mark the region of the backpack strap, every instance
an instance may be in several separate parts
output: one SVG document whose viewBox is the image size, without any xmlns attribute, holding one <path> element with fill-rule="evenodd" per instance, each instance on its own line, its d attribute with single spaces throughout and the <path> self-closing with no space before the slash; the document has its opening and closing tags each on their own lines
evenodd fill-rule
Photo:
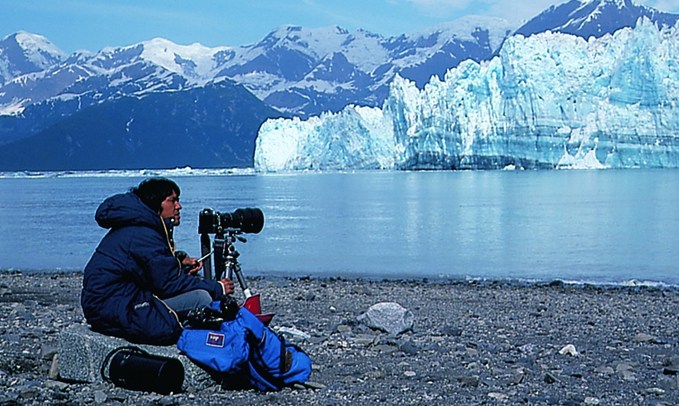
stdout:
<svg viewBox="0 0 679 406">
<path fill-rule="evenodd" d="M 272 330 L 266 328 L 264 331 L 264 340 L 266 340 L 266 334 L 273 334 L 280 340 L 280 356 L 279 360 L 280 376 L 276 377 L 268 370 L 267 365 L 261 353 L 258 349 L 260 343 L 250 335 L 250 339 L 255 342 L 251 342 L 250 360 L 250 364 L 260 376 L 270 384 L 280 389 L 285 385 L 283 378 L 283 374 L 285 373 L 285 361 L 286 345 L 284 340 Z"/>
<path fill-rule="evenodd" d="M 289 364 L 286 368 L 287 361 L 287 357 L 286 354 L 289 354 L 288 353 L 286 349 L 285 341 L 282 336 L 278 335 L 278 334 L 271 330 L 269 330 L 269 331 L 277 336 L 281 343 L 280 348 L 280 352 L 279 365 L 280 369 L 279 373 L 281 377 L 285 374 L 290 367 Z"/>
</svg>

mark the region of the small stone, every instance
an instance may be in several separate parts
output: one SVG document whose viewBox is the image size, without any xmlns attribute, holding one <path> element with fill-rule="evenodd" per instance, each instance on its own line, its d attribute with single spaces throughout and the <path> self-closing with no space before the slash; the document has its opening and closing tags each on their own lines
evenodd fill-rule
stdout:
<svg viewBox="0 0 679 406">
<path fill-rule="evenodd" d="M 477 376 L 461 376 L 463 377 L 458 377 L 457 380 L 465 386 L 476 387 L 478 387 L 480 380 L 481 379 Z"/>
<path fill-rule="evenodd" d="M 352 342 L 358 345 L 364 346 L 368 346 L 374 344 L 375 344 L 375 336 L 361 335 L 359 336 L 352 338 Z"/>
<path fill-rule="evenodd" d="M 54 346 L 50 345 L 43 345 L 41 348 L 41 355 L 42 359 L 47 360 L 52 360 L 55 355 L 57 354 L 58 350 L 59 349 Z"/>
<path fill-rule="evenodd" d="M 595 369 L 595 372 L 602 374 L 609 375 L 613 374 L 615 372 L 613 368 L 609 366 L 600 366 Z"/>
<path fill-rule="evenodd" d="M 347 333 L 351 333 L 352 329 L 350 326 L 344 325 L 340 325 L 338 326 L 337 327 L 337 332 L 344 334 Z"/>
<path fill-rule="evenodd" d="M 649 388 L 644 391 L 648 394 L 657 396 L 664 395 L 666 391 L 664 389 L 656 387 L 651 387 L 653 388 Z"/>
<path fill-rule="evenodd" d="M 471 357 L 476 357 L 479 355 L 479 351 L 475 348 L 466 348 L 465 350 L 468 356 L 469 355 Z"/>
<path fill-rule="evenodd" d="M 443 327 L 442 332 L 443 334 L 451 336 L 458 337 L 462 335 L 463 331 L 461 328 L 455 326 L 447 325 Z"/>
<path fill-rule="evenodd" d="M 325 389 L 326 387 L 326 385 L 316 382 L 311 381 L 307 381 L 302 385 L 309 389 L 315 389 L 313 390 L 321 389 Z"/>
<path fill-rule="evenodd" d="M 639 333 L 632 339 L 636 342 L 643 343 L 650 343 L 655 341 L 655 337 L 645 333 Z"/>
<path fill-rule="evenodd" d="M 557 378 L 552 374 L 550 373 L 546 373 L 543 379 L 545 383 L 552 384 L 556 382 L 557 382 Z"/>
<path fill-rule="evenodd" d="M 44 384 L 46 388 L 51 389 L 60 390 L 64 390 L 70 385 L 67 383 L 55 380 L 49 379 Z"/>
<path fill-rule="evenodd" d="M 616 372 L 617 372 L 622 376 L 624 380 L 628 380 L 631 381 L 636 379 L 635 375 L 633 371 L 633 367 L 631 363 L 629 362 L 620 362 L 616 367 Z"/>
<path fill-rule="evenodd" d="M 509 384 L 514 385 L 518 385 L 523 382 L 524 378 L 525 378 L 525 374 L 521 372 L 517 372 L 513 374 L 509 382 Z"/>
<path fill-rule="evenodd" d="M 406 341 L 400 345 L 399 349 L 406 354 L 411 355 L 415 355 L 418 353 L 418 349 L 413 343 L 409 341 Z"/>
<path fill-rule="evenodd" d="M 385 353 L 385 354 L 392 353 L 396 351 L 397 351 L 397 347 L 390 345 L 385 344 L 381 344 L 374 347 L 378 352 Z"/>
<path fill-rule="evenodd" d="M 414 371 L 412 371 L 408 370 L 410 371 L 405 371 L 404 374 L 406 377 L 414 377 L 418 374 Z"/>
<path fill-rule="evenodd" d="M 559 354 L 564 355 L 576 356 L 579 355 L 574 345 L 573 344 L 569 344 L 565 346 L 560 350 L 559 349 Z"/>
<path fill-rule="evenodd" d="M 94 393 L 94 397 L 95 403 L 96 403 L 100 404 L 105 402 L 107 399 L 107 395 L 102 391 L 97 391 Z"/>
<path fill-rule="evenodd" d="M 39 390 L 37 387 L 31 386 L 25 386 L 27 387 L 23 387 L 19 388 L 19 396 L 23 399 L 33 399 L 39 396 Z"/>
<path fill-rule="evenodd" d="M 588 405 L 598 405 L 600 404 L 600 400 L 598 398 L 592 397 L 587 397 L 584 399 L 584 403 Z"/>
<path fill-rule="evenodd" d="M 176 404 L 174 399 L 170 396 L 165 396 L 161 398 L 158 403 L 163 406 L 170 406 Z"/>
<path fill-rule="evenodd" d="M 508 399 L 509 397 L 509 396 L 503 393 L 495 392 L 490 392 L 487 396 L 493 399 L 503 401 Z"/>
<path fill-rule="evenodd" d="M 301 338 L 302 339 L 307 340 L 311 338 L 311 335 L 296 328 L 292 327 L 280 327 L 276 329 L 279 333 L 280 333 L 289 335 Z"/>
<path fill-rule="evenodd" d="M 677 375 L 679 371 L 679 368 L 676 366 L 670 366 L 663 368 L 663 374 L 666 375 Z"/>
<path fill-rule="evenodd" d="M 368 379 L 381 379 L 385 377 L 384 372 L 383 372 L 380 370 L 372 370 L 363 375 L 365 376 L 364 377 Z"/>
<path fill-rule="evenodd" d="M 48 374 L 49 379 L 56 380 L 58 380 L 59 376 L 58 358 L 58 354 L 55 354 L 52 359 L 52 360 Z"/>
</svg>

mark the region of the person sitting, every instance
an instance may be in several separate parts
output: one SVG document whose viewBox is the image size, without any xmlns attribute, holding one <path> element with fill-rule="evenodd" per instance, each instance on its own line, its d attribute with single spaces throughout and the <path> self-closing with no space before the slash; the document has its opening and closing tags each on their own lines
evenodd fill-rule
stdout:
<svg viewBox="0 0 679 406">
<path fill-rule="evenodd" d="M 128 192 L 110 196 L 103 201 L 96 211 L 95 218 L 99 226 L 109 230 L 97 247 L 84 270 L 81 304 L 86 319 L 94 331 L 123 338 L 134 343 L 162 345 L 175 344 L 183 331 L 182 322 L 191 310 L 204 307 L 214 301 L 234 292 L 234 284 L 230 279 L 214 280 L 205 280 L 194 274 L 203 265 L 194 258 L 187 257 L 180 259 L 176 256 L 172 235 L 173 227 L 179 225 L 181 205 L 179 201 L 180 189 L 176 183 L 166 178 L 148 178 Z M 187 272 L 182 271 L 182 263 L 189 268 Z"/>
</svg>

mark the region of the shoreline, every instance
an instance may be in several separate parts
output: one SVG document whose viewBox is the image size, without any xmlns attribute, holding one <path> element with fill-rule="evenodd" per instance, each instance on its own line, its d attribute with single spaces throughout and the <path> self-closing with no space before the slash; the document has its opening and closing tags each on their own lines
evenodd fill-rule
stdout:
<svg viewBox="0 0 679 406">
<path fill-rule="evenodd" d="M 252 290 L 262 296 L 263 311 L 275 313 L 272 326 L 301 331 L 309 338 L 288 337 L 310 354 L 314 367 L 311 380 L 324 386 L 316 390 L 285 390 L 274 393 L 213 389 L 163 396 L 150 393 L 129 391 L 109 385 L 78 384 L 49 379 L 48 374 L 60 331 L 71 324 L 83 322 L 79 301 L 82 273 L 74 272 L 37 273 L 0 270 L 0 403 L 30 404 L 78 404 L 96 401 L 126 404 L 221 404 L 326 405 L 363 404 L 434 405 L 463 404 L 571 404 L 575 405 L 642 404 L 665 405 L 679 404 L 679 290 L 674 288 L 574 285 L 557 282 L 523 285 L 494 281 L 459 281 L 442 283 L 426 280 L 377 280 L 305 277 L 289 278 L 255 276 L 247 279 Z M 397 302 L 414 314 L 413 330 L 395 336 L 366 327 L 357 318 L 371 306 L 381 302 Z"/>
<path fill-rule="evenodd" d="M 306 279 L 333 281 L 338 280 L 364 282 L 407 282 L 429 284 L 479 284 L 483 285 L 496 284 L 511 286 L 528 287 L 556 286 L 588 288 L 615 289 L 625 288 L 634 289 L 655 289 L 671 291 L 679 291 L 679 285 L 662 281 L 631 279 L 619 281 L 600 281 L 596 282 L 588 281 L 571 280 L 556 278 L 548 280 L 512 278 L 451 277 L 402 277 L 380 276 L 360 276 L 344 275 L 336 276 L 308 274 L 292 275 L 286 275 L 281 272 L 274 273 L 250 274 L 245 275 L 247 280 L 279 279 L 302 280 Z M 75 269 L 71 270 L 41 270 L 5 268 L 0 268 L 0 274 L 23 274 L 33 276 L 63 275 L 68 276 L 82 276 L 83 271 Z"/>
</svg>

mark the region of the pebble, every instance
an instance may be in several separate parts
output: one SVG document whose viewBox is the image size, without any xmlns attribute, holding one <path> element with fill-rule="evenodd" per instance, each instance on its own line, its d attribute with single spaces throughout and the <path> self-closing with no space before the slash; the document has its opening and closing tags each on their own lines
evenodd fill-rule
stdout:
<svg viewBox="0 0 679 406">
<path fill-rule="evenodd" d="M 507 400 L 510 397 L 506 394 L 497 392 L 492 392 L 488 393 L 488 397 L 489 397 L 496 400 L 503 401 Z"/>
<path fill-rule="evenodd" d="M 553 384 L 553 383 L 557 382 L 557 378 L 552 374 L 550 373 L 546 373 L 543 378 L 543 381 L 548 384 Z"/>
<path fill-rule="evenodd" d="M 634 338 L 635 343 L 636 342 L 647 343 L 653 342 L 655 341 L 655 337 L 651 335 L 644 333 L 638 333 Z"/>
<path fill-rule="evenodd" d="M 350 333 L 352 330 L 353 329 L 349 326 L 345 325 L 339 325 L 337 328 L 337 332 L 342 333 Z"/>
<path fill-rule="evenodd" d="M 577 356 L 578 354 L 577 350 L 573 344 L 569 344 L 565 346 L 560 350 L 559 349 L 559 354 L 564 355 Z"/>
<path fill-rule="evenodd" d="M 648 393 L 646 394 L 657 395 L 657 396 L 665 394 L 666 392 L 665 390 L 661 388 L 653 387 L 654 388 L 649 388 L 644 392 Z"/>
<path fill-rule="evenodd" d="M 417 354 L 418 350 L 417 346 L 410 341 L 406 341 L 399 345 L 399 349 L 406 354 L 412 356 Z"/>
<path fill-rule="evenodd" d="M 106 394 L 102 391 L 96 391 L 94 394 L 94 401 L 99 404 L 104 403 L 107 399 L 108 398 Z"/>
<path fill-rule="evenodd" d="M 679 371 L 679 370 L 676 365 L 671 367 L 667 367 L 663 368 L 663 374 L 668 375 L 677 375 Z"/>
</svg>

